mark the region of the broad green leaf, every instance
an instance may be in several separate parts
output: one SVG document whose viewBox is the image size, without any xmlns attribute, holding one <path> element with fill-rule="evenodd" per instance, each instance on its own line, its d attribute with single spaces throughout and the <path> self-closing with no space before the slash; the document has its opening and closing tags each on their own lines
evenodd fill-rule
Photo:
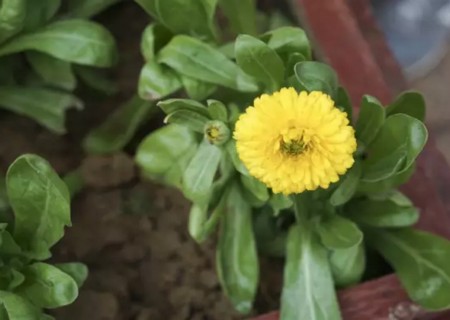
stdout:
<svg viewBox="0 0 450 320">
<path fill-rule="evenodd" d="M 175 34 L 186 34 L 210 40 L 215 38 L 215 28 L 213 20 L 216 6 L 217 0 L 134 0 L 145 9 L 144 10 Z"/>
<path fill-rule="evenodd" d="M 183 175 L 183 187 L 182 189 L 185 196 L 192 201 L 198 203 L 205 203 L 209 197 L 214 177 L 217 171 L 222 154 L 222 150 L 214 145 L 209 144 L 209 142 L 203 141 L 200 145 L 197 151 L 187 167 Z"/>
<path fill-rule="evenodd" d="M 70 17 L 77 18 L 87 19 L 98 14 L 107 8 L 121 1 L 122 0 L 68 0 L 68 14 Z"/>
<path fill-rule="evenodd" d="M 261 182 L 252 176 L 242 175 L 240 177 L 242 185 L 250 192 L 259 200 L 265 202 L 269 200 L 269 192 L 266 186 Z"/>
<path fill-rule="evenodd" d="M 412 164 L 422 150 L 427 140 L 428 135 L 427 130 L 422 122 L 414 118 L 404 114 L 396 114 L 387 118 L 374 140 L 370 145 L 368 149 L 368 157 L 363 163 L 363 171 L 362 180 L 372 182 L 383 180 L 396 174 L 406 171 Z"/>
<path fill-rule="evenodd" d="M 22 254 L 22 250 L 15 240 L 9 232 L 5 230 L 1 231 L 1 232 L 0 253 L 3 255 L 7 255 L 18 256 Z"/>
<path fill-rule="evenodd" d="M 202 104 L 196 101 L 187 99 L 166 99 L 166 100 L 158 102 L 158 107 L 160 107 L 164 113 L 168 115 L 175 112 L 183 110 L 191 111 L 197 113 L 206 117 L 210 117 L 207 108 Z"/>
<path fill-rule="evenodd" d="M 356 246 L 361 243 L 363 236 L 361 231 L 356 224 L 349 220 L 337 214 L 329 214 L 331 215 L 324 216 L 324 218 L 318 222 L 317 229 L 320 238 L 322 243 L 326 248 L 331 249 L 347 249 Z"/>
<path fill-rule="evenodd" d="M 56 267 L 45 263 L 38 262 L 24 268 L 23 272 L 26 278 L 26 282 L 15 291 L 30 300 L 33 304 L 42 308 L 56 308 L 70 304 L 75 300 L 78 295 L 78 286 L 74 279 L 70 276 Z"/>
<path fill-rule="evenodd" d="M 253 228 L 258 249 L 263 255 L 267 255 L 273 257 L 278 257 L 285 258 L 286 248 L 287 232 L 280 227 L 278 218 L 274 216 L 272 211 L 264 206 L 263 209 L 260 210 L 253 215 Z"/>
<path fill-rule="evenodd" d="M 167 67 L 159 64 L 155 60 L 151 60 L 144 65 L 141 71 L 138 84 L 138 90 L 140 98 L 147 100 L 158 100 L 176 92 L 181 89 L 182 85 L 178 76 L 174 71 Z"/>
<path fill-rule="evenodd" d="M 406 206 L 397 204 L 395 201 L 389 200 L 384 200 L 380 201 L 369 199 L 364 199 L 362 200 L 356 200 L 349 203 L 344 208 L 345 215 L 360 224 L 377 227 L 403 227 L 410 226 L 417 222 L 419 217 L 419 213 L 417 209 L 410 205 Z"/>
<path fill-rule="evenodd" d="M 70 94 L 54 90 L 43 88 L 39 88 L 8 86 L 10 87 L 0 87 L 0 106 L 6 109 L 33 119 L 50 130 L 60 134 L 65 133 L 65 114 L 66 110 L 72 107 L 81 108 L 83 104 L 76 97 Z"/>
<path fill-rule="evenodd" d="M 89 21 L 73 19 L 75 20 L 61 20 L 48 25 L 43 28 L 33 32 L 20 35 L 0 47 L 0 56 L 31 50 L 42 52 L 65 61 L 86 65 L 91 65 L 99 67 L 108 67 L 114 64 L 117 59 L 117 52 L 114 39 L 107 29 L 99 24 Z"/>
<path fill-rule="evenodd" d="M 226 107 L 222 102 L 215 100 L 209 100 L 207 101 L 208 107 L 208 112 L 211 118 L 212 119 L 221 121 L 225 123 L 228 122 L 228 112 Z"/>
<path fill-rule="evenodd" d="M 277 216 L 280 212 L 282 210 L 291 208 L 293 206 L 293 202 L 292 201 L 289 197 L 285 195 L 280 193 L 281 194 L 272 194 L 270 198 L 269 203 L 273 210 L 275 216 Z"/>
<path fill-rule="evenodd" d="M 403 172 L 396 174 L 385 179 L 373 182 L 360 181 L 356 191 L 359 193 L 368 194 L 381 193 L 389 191 L 402 185 L 408 181 L 415 171 L 415 164 L 413 163 L 408 169 Z"/>
<path fill-rule="evenodd" d="M 72 67 L 77 75 L 87 86 L 100 92 L 107 95 L 112 95 L 118 92 L 118 87 L 115 81 L 110 78 L 108 74 L 104 70 L 89 66 L 77 65 L 73 65 Z"/>
<path fill-rule="evenodd" d="M 389 116 L 401 113 L 406 114 L 419 120 L 423 122 L 425 119 L 426 108 L 425 101 L 422 95 L 418 92 L 409 91 L 411 92 L 405 92 L 398 96 L 395 101 L 388 106 L 386 110 L 386 115 Z"/>
<path fill-rule="evenodd" d="M 264 84 L 267 90 L 271 91 L 275 91 L 279 89 L 284 78 L 284 66 L 283 62 L 276 52 L 263 42 L 258 39 L 248 35 L 241 35 L 236 39 L 235 48 L 235 54 L 238 65 L 248 74 L 252 76 L 260 82 Z"/>
<path fill-rule="evenodd" d="M 3 320 L 41 320 L 41 311 L 27 300 L 16 294 L 9 292 L 4 291 L 0 291 L 0 316 L 6 316 L 6 318 L 0 318 Z"/>
<path fill-rule="evenodd" d="M 254 35 L 257 33 L 256 22 L 256 5 L 255 0 L 219 0 L 219 4 L 226 16 L 233 31 L 238 34 L 245 34 Z"/>
<path fill-rule="evenodd" d="M 319 62 L 311 61 L 304 61 L 296 64 L 294 68 L 296 76 L 301 86 L 306 90 L 310 92 L 313 91 L 320 91 L 325 93 L 333 97 L 336 95 L 338 87 L 338 79 L 337 75 L 333 69 L 327 65 Z"/>
<path fill-rule="evenodd" d="M 215 84 L 242 91 L 256 91 L 258 88 L 253 79 L 245 75 L 239 67 L 225 56 L 222 52 L 215 48 L 194 38 L 181 35 L 177 35 L 159 52 L 158 59 L 159 62 L 166 64 L 179 73 L 201 81 Z"/>
<path fill-rule="evenodd" d="M 61 5 L 61 0 L 41 0 L 39 1 L 26 1 L 26 15 L 24 23 L 24 30 L 28 32 L 37 29 L 41 27 L 50 21 L 54 16 L 57 12 Z"/>
<path fill-rule="evenodd" d="M 26 14 L 27 6 L 27 0 L 2 0 L 0 3 L 0 43 L 4 41 L 13 35 L 19 32 L 23 27 Z"/>
<path fill-rule="evenodd" d="M 106 154 L 119 151 L 125 147 L 133 137 L 140 126 L 151 117 L 151 116 L 157 109 L 154 103 L 143 100 L 136 96 L 135 96 L 122 105 L 107 117 L 103 123 L 88 134 L 83 141 L 84 150 L 89 153 L 98 154 Z"/>
<path fill-rule="evenodd" d="M 319 243 L 319 241 L 313 232 L 306 226 L 295 225 L 289 229 L 287 244 L 287 248 L 282 295 L 281 300 L 281 309 L 280 320 L 331 320 L 340 320 L 341 318 L 333 281 L 326 251 Z"/>
<path fill-rule="evenodd" d="M 377 99 L 369 95 L 365 95 L 362 99 L 361 107 L 358 120 L 357 120 L 355 129 L 356 131 L 356 137 L 358 140 L 363 142 L 366 147 L 374 140 L 382 126 L 385 120 L 385 110 Z"/>
<path fill-rule="evenodd" d="M 350 98 L 347 92 L 343 87 L 339 87 L 337 91 L 335 102 L 336 107 L 347 113 L 347 116 L 351 124 L 353 121 L 353 109 Z"/>
<path fill-rule="evenodd" d="M 35 155 L 28 154 L 18 157 L 9 168 L 6 176 L 8 197 L 15 216 L 14 238 L 29 255 L 37 259 L 45 259 L 51 256 L 49 249 L 60 240 L 64 233 L 64 226 L 71 226 L 70 213 L 70 196 L 66 185 L 59 177 L 47 161 Z"/>
<path fill-rule="evenodd" d="M 295 76 L 295 72 L 294 68 L 297 63 L 306 61 L 306 59 L 302 54 L 295 52 L 289 55 L 287 62 L 285 62 L 286 68 L 286 76 L 289 77 Z"/>
<path fill-rule="evenodd" d="M 59 269 L 73 278 L 79 289 L 83 284 L 88 276 L 88 269 L 86 265 L 82 263 L 74 262 L 70 263 L 66 263 L 56 264 L 55 267 Z"/>
<path fill-rule="evenodd" d="M 142 171 L 143 175 L 152 179 L 156 179 L 173 186 L 181 187 L 181 179 L 184 172 L 192 157 L 195 153 L 197 148 L 197 142 L 193 133 L 185 127 L 177 125 L 168 125 L 160 129 L 155 130 L 143 140 L 137 149 L 135 160 L 137 164 Z"/>
<path fill-rule="evenodd" d="M 376 248 L 393 267 L 403 286 L 412 300 L 428 310 L 441 310 L 450 308 L 450 242 L 443 238 L 421 231 L 406 228 L 397 230 L 371 230 L 368 238 L 371 245 Z"/>
<path fill-rule="evenodd" d="M 221 229 L 218 242 L 216 254 L 216 266 L 220 281 L 225 292 L 231 301 L 236 310 L 244 314 L 251 312 L 254 297 L 255 298 L 259 276 L 259 267 L 256 246 L 252 226 L 252 213 L 250 207 L 243 197 L 239 186 L 236 182 L 230 186 L 230 188 L 227 193 L 227 198 L 225 206 L 225 212 L 222 218 Z"/>
<path fill-rule="evenodd" d="M 305 32 L 301 29 L 296 27 L 285 26 L 268 32 L 264 34 L 261 38 L 266 42 L 267 42 L 268 46 L 280 54 L 284 54 L 299 53 L 308 60 L 312 59 L 311 58 L 311 48 L 307 37 Z"/>
<path fill-rule="evenodd" d="M 231 160 L 237 171 L 241 173 L 243 175 L 250 175 L 247 169 L 240 159 L 237 153 L 236 147 L 236 143 L 234 140 L 230 140 L 226 145 L 226 149 L 228 154 L 229 155 Z"/>
<path fill-rule="evenodd" d="M 331 270 L 335 284 L 340 287 L 344 287 L 356 284 L 360 281 L 363 275 L 365 269 L 366 263 L 365 252 L 363 242 L 358 245 L 347 249 L 342 249 L 332 250 L 329 256 Z"/>
<path fill-rule="evenodd" d="M 71 91 L 76 87 L 76 79 L 72 71 L 72 68 L 70 63 L 36 51 L 31 51 L 26 54 L 27 59 L 30 63 L 35 72 L 48 84 L 57 87 Z"/>
<path fill-rule="evenodd" d="M 185 126 L 191 130 L 195 131 L 199 133 L 203 133 L 206 124 L 209 120 L 208 118 L 198 113 L 188 110 L 180 110 L 175 112 L 168 115 L 164 120 L 165 123 L 172 123 L 181 125 Z"/>
<path fill-rule="evenodd" d="M 183 75 L 180 78 L 186 92 L 189 98 L 195 100 L 199 100 L 197 101 L 203 100 L 207 98 L 217 90 L 217 86 L 213 84 L 202 81 Z"/>
<path fill-rule="evenodd" d="M 152 23 L 145 28 L 141 40 L 141 52 L 143 56 L 146 61 L 150 61 L 154 59 L 157 53 L 163 47 L 168 43 L 173 35 L 168 29 L 161 25 L 156 23 Z"/>
<path fill-rule="evenodd" d="M 353 166 L 346 174 L 345 176 L 341 178 L 342 182 L 340 182 L 338 186 L 331 196 L 330 203 L 334 206 L 339 206 L 344 204 L 350 200 L 356 192 L 359 182 L 361 175 L 361 164 L 358 160 Z"/>
<path fill-rule="evenodd" d="M 209 235 L 213 232 L 216 226 L 219 222 L 221 218 L 224 213 L 224 202 L 225 198 L 223 196 L 222 199 L 217 206 L 212 212 L 210 216 L 208 216 L 208 211 L 205 205 L 197 205 L 194 203 L 191 208 L 189 215 L 189 222 L 188 229 L 191 236 L 196 242 L 201 243 L 206 240 Z"/>
</svg>

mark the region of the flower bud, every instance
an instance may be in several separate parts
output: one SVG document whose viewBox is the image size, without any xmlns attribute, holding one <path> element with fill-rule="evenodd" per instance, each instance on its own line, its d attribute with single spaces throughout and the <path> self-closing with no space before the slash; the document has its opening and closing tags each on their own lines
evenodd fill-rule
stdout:
<svg viewBox="0 0 450 320">
<path fill-rule="evenodd" d="M 214 121 L 209 121 L 205 126 L 204 133 L 207 140 L 212 144 L 217 145 L 221 145 L 228 141 L 230 137 L 230 130 L 226 124 L 221 121 L 213 120 Z"/>
</svg>

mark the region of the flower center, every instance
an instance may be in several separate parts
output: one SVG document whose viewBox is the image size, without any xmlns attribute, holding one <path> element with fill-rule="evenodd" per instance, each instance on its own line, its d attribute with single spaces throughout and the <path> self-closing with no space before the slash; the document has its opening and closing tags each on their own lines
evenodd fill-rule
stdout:
<svg viewBox="0 0 450 320">
<path fill-rule="evenodd" d="M 305 136 L 304 130 L 295 127 L 291 127 L 281 133 L 280 142 L 280 150 L 285 154 L 291 156 L 296 156 L 302 153 L 307 148 L 308 142 Z"/>
</svg>

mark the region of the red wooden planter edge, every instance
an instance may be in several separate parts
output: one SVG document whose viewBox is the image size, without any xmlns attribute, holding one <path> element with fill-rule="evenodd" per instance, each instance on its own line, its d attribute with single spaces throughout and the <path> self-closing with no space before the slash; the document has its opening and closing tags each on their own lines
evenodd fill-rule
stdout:
<svg viewBox="0 0 450 320">
<path fill-rule="evenodd" d="M 363 94 L 371 94 L 386 103 L 392 100 L 393 95 L 406 88 L 406 82 L 397 63 L 393 57 L 373 17 L 368 0 L 291 0 L 321 59 L 328 62 L 337 72 L 341 82 L 349 91 L 353 104 L 358 106 Z M 337 292 L 342 311 L 345 320 L 388 320 L 395 316 L 401 319 L 433 319 L 448 320 L 450 316 L 449 312 L 433 313 L 426 312 L 411 302 L 395 275 L 390 275 Z M 445 191 L 450 189 L 450 171 L 446 160 L 436 147 L 432 134 L 424 152 L 419 160 L 416 174 L 403 190 L 423 212 L 417 228 L 438 234 L 450 239 L 450 199 L 445 196 Z M 278 311 L 255 318 L 255 320 L 276 320 L 279 316 Z"/>
</svg>

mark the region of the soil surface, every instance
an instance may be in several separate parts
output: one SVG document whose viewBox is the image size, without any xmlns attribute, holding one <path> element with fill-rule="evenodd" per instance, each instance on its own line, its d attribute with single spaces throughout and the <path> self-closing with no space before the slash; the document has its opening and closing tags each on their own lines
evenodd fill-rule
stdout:
<svg viewBox="0 0 450 320">
<path fill-rule="evenodd" d="M 109 9 L 98 18 L 113 31 L 118 43 L 121 60 L 111 76 L 118 82 L 119 92 L 113 96 L 107 97 L 97 94 L 80 94 L 86 103 L 85 111 L 69 112 L 67 124 L 69 133 L 63 136 L 54 135 L 28 119 L 1 111 L 0 132 L 2 139 L 0 146 L 0 167 L 3 173 L 16 157 L 24 153 L 34 153 L 45 157 L 61 175 L 79 168 L 87 184 L 85 189 L 72 200 L 72 217 L 73 227 L 67 229 L 64 239 L 53 249 L 53 260 L 58 262 L 79 261 L 88 264 L 90 274 L 76 302 L 70 306 L 52 311 L 57 320 L 149 320 L 168 319 L 179 320 L 240 319 L 245 318 L 235 313 L 231 305 L 222 293 L 215 271 L 215 246 L 213 240 L 199 246 L 187 235 L 187 220 L 189 204 L 177 190 L 148 182 L 140 181 L 131 155 L 124 153 L 107 156 L 86 156 L 80 146 L 84 135 L 104 120 L 105 116 L 135 93 L 142 60 L 139 50 L 141 32 L 149 21 L 148 17 L 135 3 L 127 2 Z M 160 121 L 156 119 L 143 128 L 141 134 L 148 134 Z M 262 302 L 260 306 L 271 307 L 271 303 Z"/>
</svg>

